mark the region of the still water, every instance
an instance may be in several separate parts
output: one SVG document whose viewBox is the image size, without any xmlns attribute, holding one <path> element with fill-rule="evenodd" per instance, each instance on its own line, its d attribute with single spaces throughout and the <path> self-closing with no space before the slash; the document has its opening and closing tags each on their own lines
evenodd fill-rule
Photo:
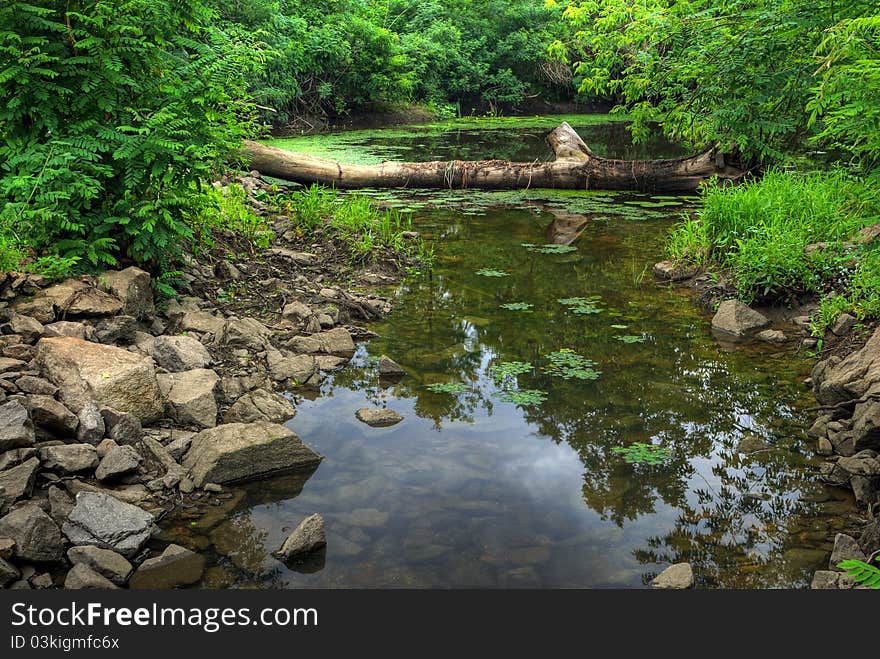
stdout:
<svg viewBox="0 0 880 659">
<path fill-rule="evenodd" d="M 845 493 L 824 487 L 815 480 L 817 462 L 804 435 L 814 401 L 801 383 L 811 363 L 792 346 L 721 346 L 708 329 L 708 316 L 684 293 L 654 283 L 649 268 L 661 258 L 666 230 L 695 199 L 596 193 L 417 193 L 407 196 L 367 190 L 382 202 L 402 204 L 414 213 L 414 227 L 434 246 L 438 261 L 432 272 L 411 279 L 394 293 L 394 313 L 371 328 L 381 336 L 361 346 L 351 366 L 327 380 L 315 400 L 302 399 L 290 427 L 326 458 L 316 471 L 249 485 L 216 514 L 170 530 L 167 536 L 206 552 L 211 562 L 203 587 L 642 587 L 670 562 L 691 561 L 701 587 L 801 587 L 827 562 L 835 530 L 845 528 L 853 505 Z M 512 157 L 497 147 L 515 140 L 520 159 L 543 157 L 533 135 L 547 132 L 544 126 L 447 131 L 393 135 L 395 158 Z M 269 556 L 302 518 L 316 511 L 325 516 L 328 550 L 304 564 L 285 566 Z M 632 157 L 624 125 L 585 118 L 577 128 L 600 153 Z M 589 220 L 573 251 L 540 250 L 554 226 L 575 216 Z M 587 360 L 595 380 L 554 376 L 551 354 L 568 349 Z M 354 419 L 354 411 L 365 406 L 388 406 L 405 417 L 390 428 L 371 428 Z M 344 133 L 347 154 L 385 154 L 390 141 L 371 131 L 360 136 Z M 660 464 L 628 463 L 620 450 L 637 442 L 665 448 Z M 374 361 L 384 352 L 405 367 L 409 375 L 395 384 L 379 381 Z M 736 448 L 747 435 L 762 439 L 768 448 L 747 455 Z M 498 379 L 492 369 L 506 362 L 523 362 L 522 373 Z M 674 155 L 675 148 L 656 139 L 654 155 Z M 510 392 L 540 391 L 539 401 Z M 439 383 L 453 384 L 451 393 L 429 388 Z"/>
</svg>

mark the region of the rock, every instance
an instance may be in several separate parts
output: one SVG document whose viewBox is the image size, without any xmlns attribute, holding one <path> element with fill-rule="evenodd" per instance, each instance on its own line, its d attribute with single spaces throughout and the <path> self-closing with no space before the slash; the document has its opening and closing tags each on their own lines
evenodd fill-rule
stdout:
<svg viewBox="0 0 880 659">
<path fill-rule="evenodd" d="M 4 357 L 0 357 L 0 374 L 10 372 L 24 370 L 27 366 L 26 362 L 17 359 L 13 359 Z"/>
<path fill-rule="evenodd" d="M 84 282 L 73 279 L 69 279 L 43 291 L 41 296 L 51 300 L 56 308 L 58 315 L 74 317 L 87 316 L 112 316 L 117 314 L 122 310 L 123 304 L 118 299 L 90 286 Z"/>
<path fill-rule="evenodd" d="M 153 525 L 153 515 L 135 506 L 104 493 L 82 491 L 77 494 L 75 506 L 63 528 L 64 533 L 73 545 L 92 545 L 105 549 L 109 549 L 128 557 L 133 556 L 148 539 Z"/>
<path fill-rule="evenodd" d="M 845 313 L 841 313 L 836 319 L 830 329 L 833 334 L 837 336 L 843 336 L 849 333 L 849 332 L 856 323 L 856 318 L 849 314 Z"/>
<path fill-rule="evenodd" d="M 395 411 L 385 408 L 361 408 L 356 411 L 356 415 L 357 419 L 372 427 L 384 427 L 394 425 L 400 422 L 404 418 Z"/>
<path fill-rule="evenodd" d="M 285 305 L 282 311 L 282 317 L 285 319 L 300 322 L 312 315 L 312 309 L 300 301 L 295 301 Z"/>
<path fill-rule="evenodd" d="M 223 423 L 248 423 L 263 420 L 275 423 L 285 423 L 295 416 L 296 410 L 289 400 L 278 394 L 262 389 L 256 389 L 238 399 L 227 411 L 223 417 Z"/>
<path fill-rule="evenodd" d="M 351 357 L 354 353 L 356 348 L 351 335 L 345 328 L 339 327 L 306 337 L 295 337 L 287 344 L 290 349 L 300 354 L 308 354 L 320 352 L 343 357 Z"/>
<path fill-rule="evenodd" d="M 221 485 L 214 483 L 206 483 L 203 487 L 204 491 L 214 493 L 219 493 L 223 491 L 223 489 Z"/>
<path fill-rule="evenodd" d="M 105 431 L 105 425 L 101 414 L 97 405 L 90 401 L 85 403 L 79 411 L 77 417 L 79 422 L 76 435 L 79 441 L 89 443 L 96 445 L 103 439 Z"/>
<path fill-rule="evenodd" d="M 748 434 L 742 438 L 737 447 L 737 451 L 741 453 L 752 453 L 769 449 L 770 447 L 763 439 L 756 435 L 752 434 Z"/>
<path fill-rule="evenodd" d="M 378 369 L 380 377 L 387 378 L 399 378 L 406 375 L 406 370 L 386 355 L 379 356 Z"/>
<path fill-rule="evenodd" d="M 173 416 L 179 424 L 203 428 L 209 428 L 216 425 L 218 410 L 216 398 L 221 378 L 213 371 L 205 368 L 170 374 L 160 374 L 159 379 L 160 386 L 173 410 Z"/>
<path fill-rule="evenodd" d="M 874 384 L 880 383 L 880 328 L 878 328 L 862 348 L 843 359 L 832 357 L 816 364 L 811 375 L 814 383 L 814 392 L 821 405 L 832 405 L 864 396 Z"/>
<path fill-rule="evenodd" d="M 839 572 L 821 570 L 816 572 L 815 571 L 811 584 L 811 589 L 838 589 L 841 573 Z"/>
<path fill-rule="evenodd" d="M 695 582 L 692 568 L 689 563 L 679 563 L 671 566 L 662 571 L 659 575 L 652 580 L 651 585 L 654 588 L 667 589 L 686 589 L 693 588 Z"/>
<path fill-rule="evenodd" d="M 164 447 L 168 454 L 176 461 L 180 461 L 191 445 L 192 439 L 196 434 L 188 431 L 178 431 L 175 432 L 176 437 Z"/>
<path fill-rule="evenodd" d="M 10 320 L 2 328 L 5 333 L 19 335 L 24 343 L 31 344 L 36 342 L 43 336 L 45 329 L 43 325 L 38 321 L 26 315 L 14 314 Z"/>
<path fill-rule="evenodd" d="M 196 583 L 201 579 L 205 568 L 205 557 L 178 545 L 170 544 L 160 556 L 148 559 L 141 564 L 131 578 L 128 586 L 133 589 L 168 589 Z"/>
<path fill-rule="evenodd" d="M 67 556 L 72 564 L 84 564 L 99 574 L 120 586 L 125 584 L 133 568 L 130 562 L 119 554 L 113 551 L 92 546 L 85 546 L 73 547 L 67 552 Z"/>
<path fill-rule="evenodd" d="M 163 335 L 156 338 L 152 346 L 151 355 L 160 366 L 172 372 L 188 371 L 207 367 L 212 362 L 212 357 L 206 348 L 196 339 L 189 336 L 173 336 Z"/>
<path fill-rule="evenodd" d="M 14 303 L 13 310 L 22 316 L 32 318 L 42 324 L 50 323 L 55 320 L 55 313 L 53 301 L 44 297 L 36 297 L 31 299 L 27 299 Z"/>
<path fill-rule="evenodd" d="M 203 431 L 194 437 L 191 447 L 185 456 L 182 464 L 189 472 L 195 485 L 201 487 L 208 482 L 223 484 L 251 479 L 280 471 L 315 467 L 323 458 L 302 442 L 297 435 L 284 426 L 261 421 L 247 424 L 239 423 L 227 424 Z"/>
<path fill-rule="evenodd" d="M 16 381 L 19 390 L 25 393 L 52 397 L 58 392 L 58 388 L 46 380 L 42 378 L 27 375 L 19 377 Z"/>
<path fill-rule="evenodd" d="M 139 330 L 137 319 L 132 316 L 125 315 L 121 315 L 99 321 L 95 329 L 95 337 L 98 342 L 106 344 L 122 343 L 127 344 L 133 343 Z"/>
<path fill-rule="evenodd" d="M 94 446 L 87 444 L 70 444 L 66 445 L 46 447 L 40 450 L 40 455 L 44 468 L 68 474 L 94 469 L 98 464 L 98 457 Z"/>
<path fill-rule="evenodd" d="M 866 555 L 870 555 L 880 550 L 880 518 L 875 518 L 872 522 L 865 527 L 858 541 L 860 548 Z"/>
<path fill-rule="evenodd" d="M 135 415 L 142 423 L 160 419 L 164 410 L 154 368 L 150 360 L 122 348 L 112 347 L 68 337 L 43 339 L 38 343 L 36 360 L 45 377 L 59 388 L 64 402 L 76 413 L 93 400 L 100 407 L 107 407 Z"/>
<path fill-rule="evenodd" d="M 18 343 L 20 344 L 11 345 L 2 349 L 2 355 L 5 357 L 26 362 L 28 362 L 35 357 L 35 346 Z M 33 376 L 22 376 L 17 382 L 19 389 L 28 393 L 42 393 L 38 391 L 30 392 L 23 388 L 20 381 L 26 377 L 31 378 Z"/>
<path fill-rule="evenodd" d="M 283 561 L 287 561 L 326 547 L 327 544 L 323 517 L 319 514 L 314 514 L 301 521 L 294 531 L 287 538 L 279 549 L 273 552 L 273 556 Z"/>
<path fill-rule="evenodd" d="M 756 338 L 762 341 L 773 344 L 782 344 L 786 342 L 787 338 L 783 331 L 778 330 L 769 329 L 760 331 L 756 334 Z"/>
<path fill-rule="evenodd" d="M 84 563 L 76 563 L 65 577 L 64 588 L 69 590 L 80 589 L 98 589 L 107 590 L 118 589 L 118 586 L 94 570 L 88 565 Z"/>
<path fill-rule="evenodd" d="M 307 384 L 314 378 L 318 371 L 316 362 L 313 356 L 305 354 L 291 357 L 285 357 L 276 350 L 269 350 L 267 359 L 272 379 L 278 382 L 290 380 L 299 385 Z"/>
<path fill-rule="evenodd" d="M 173 326 L 178 331 L 187 331 L 196 332 L 204 334 L 210 334 L 217 338 L 223 332 L 226 322 L 223 318 L 219 317 L 207 312 L 197 311 L 188 311 L 176 316 Z"/>
<path fill-rule="evenodd" d="M 47 573 L 43 573 L 31 577 L 29 580 L 30 585 L 35 589 L 45 589 L 52 588 L 54 584 L 51 575 Z"/>
<path fill-rule="evenodd" d="M 47 338 L 71 337 L 85 340 L 91 340 L 94 336 L 94 329 L 84 323 L 67 321 L 59 321 L 45 326 L 43 336 Z"/>
<path fill-rule="evenodd" d="M 660 261 L 654 265 L 653 272 L 655 278 L 659 280 L 668 281 L 680 281 L 692 277 L 697 271 L 697 269 L 689 266 L 678 264 L 672 261 Z"/>
<path fill-rule="evenodd" d="M 286 259 L 299 266 L 307 266 L 314 265 L 319 262 L 319 257 L 315 254 L 304 252 L 299 252 L 286 248 L 268 248 L 265 253 Z"/>
<path fill-rule="evenodd" d="M 878 486 L 880 486 L 880 479 L 861 476 L 852 476 L 850 479 L 850 485 L 853 491 L 855 498 L 858 503 L 867 507 L 871 506 L 879 500 L 878 495 Z"/>
<path fill-rule="evenodd" d="M 0 472 L 0 503 L 5 502 L 10 504 L 20 499 L 30 497 L 32 493 L 37 472 L 40 467 L 40 460 L 36 458 L 31 458 L 17 466 Z"/>
<path fill-rule="evenodd" d="M 70 437 L 74 436 L 79 425 L 79 418 L 53 397 L 42 395 L 30 395 L 27 400 L 27 404 L 31 418 L 34 424 L 62 437 Z"/>
<path fill-rule="evenodd" d="M 37 452 L 35 448 L 29 447 L 25 448 L 13 449 L 0 454 L 0 472 L 19 465 L 31 458 L 36 456 Z"/>
<path fill-rule="evenodd" d="M 726 300 L 720 304 L 716 313 L 712 320 L 712 329 L 740 337 L 746 336 L 754 333 L 769 326 L 771 321 L 763 315 L 737 300 Z"/>
<path fill-rule="evenodd" d="M 27 410 L 17 399 L 0 404 L 0 452 L 4 452 L 15 448 L 32 446 L 35 441 L 34 427 Z"/>
<path fill-rule="evenodd" d="M 12 538 L 6 537 L 0 537 L 0 559 L 4 559 L 9 560 L 14 554 L 15 542 Z"/>
<path fill-rule="evenodd" d="M 848 560 L 855 560 L 866 561 L 867 559 L 865 555 L 854 538 L 845 534 L 838 533 L 835 537 L 833 550 L 829 562 L 829 570 L 840 570 L 837 566 L 841 561 Z"/>
<path fill-rule="evenodd" d="M 121 300 L 123 313 L 139 319 L 147 318 L 155 314 L 150 274 L 136 267 L 130 267 L 120 271 L 107 271 L 99 278 L 99 283 L 102 288 Z"/>
<path fill-rule="evenodd" d="M 19 579 L 22 576 L 18 569 L 3 558 L 0 558 L 0 588 L 4 587 L 8 584 Z"/>
<path fill-rule="evenodd" d="M 217 342 L 225 346 L 241 346 L 257 350 L 263 349 L 268 345 L 271 332 L 265 325 L 252 318 L 244 318 L 230 317 L 226 322 Z"/>
<path fill-rule="evenodd" d="M 143 430 L 140 421 L 133 415 L 109 408 L 102 408 L 100 413 L 105 425 L 107 436 L 116 443 L 122 445 L 129 445 L 134 444 L 140 441 L 143 435 Z"/>
<path fill-rule="evenodd" d="M 74 505 L 72 498 L 64 491 L 59 487 L 54 485 L 49 488 L 48 494 L 49 508 L 49 514 L 52 519 L 60 528 L 70 515 Z"/>
<path fill-rule="evenodd" d="M 827 437 L 828 425 L 831 420 L 831 417 L 827 415 L 823 415 L 818 417 L 807 431 L 807 436 L 813 438 Z"/>
<path fill-rule="evenodd" d="M 864 450 L 850 457 L 843 457 L 838 462 L 838 466 L 852 475 L 871 477 L 876 477 L 880 476 L 880 460 L 875 452 L 870 450 Z"/>
<path fill-rule="evenodd" d="M 120 445 L 115 441 L 109 438 L 103 440 L 97 445 L 96 450 L 97 455 L 99 459 L 103 459 L 110 450 L 115 447 L 117 447 Z"/>
<path fill-rule="evenodd" d="M 61 533 L 53 520 L 36 504 L 28 503 L 16 508 L 0 519 L 0 536 L 12 538 L 15 542 L 14 557 L 21 561 L 46 562 L 55 562 L 61 560 L 63 550 Z"/>
<path fill-rule="evenodd" d="M 125 446 L 112 447 L 100 462 L 95 472 L 96 478 L 101 481 L 106 481 L 111 480 L 132 472 L 136 470 L 142 461 L 141 455 L 131 446 Z"/>
<path fill-rule="evenodd" d="M 830 441 L 825 437 L 820 437 L 818 441 L 817 452 L 820 455 L 826 456 L 830 456 L 834 453 L 834 448 Z"/>
</svg>

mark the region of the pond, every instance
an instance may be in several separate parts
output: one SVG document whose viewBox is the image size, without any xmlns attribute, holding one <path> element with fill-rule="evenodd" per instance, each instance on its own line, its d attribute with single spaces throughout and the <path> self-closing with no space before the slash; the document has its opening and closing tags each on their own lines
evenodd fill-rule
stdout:
<svg viewBox="0 0 880 659">
<path fill-rule="evenodd" d="M 394 293 L 394 312 L 372 328 L 380 337 L 361 345 L 351 365 L 327 380 L 315 400 L 302 400 L 289 426 L 326 458 L 317 471 L 250 484 L 214 516 L 166 531 L 166 536 L 200 546 L 212 561 L 203 587 L 643 587 L 670 562 L 691 561 L 700 587 L 753 588 L 807 586 L 813 571 L 826 565 L 835 531 L 845 528 L 853 504 L 849 495 L 816 482 L 817 461 L 804 431 L 814 399 L 802 384 L 812 363 L 791 345 L 727 347 L 712 337 L 706 313 L 685 293 L 653 282 L 651 265 L 662 258 L 665 233 L 695 199 L 586 192 L 448 193 L 366 191 L 381 200 L 413 211 L 415 228 L 434 246 L 437 262 L 432 271 L 410 279 Z M 389 155 L 398 158 L 545 157 L 535 137 L 557 122 L 544 117 L 531 125 L 411 130 L 325 136 L 325 149 L 344 141 L 343 153 L 360 160 Z M 302 564 L 285 566 L 269 555 L 304 516 L 320 512 L 327 523 L 328 550 Z M 632 157 L 624 124 L 594 117 L 568 119 L 599 153 Z M 572 249 L 545 247 L 554 228 L 575 216 L 589 220 Z M 356 409 L 386 405 L 405 418 L 393 427 L 371 428 L 354 419 Z M 398 383 L 380 382 L 375 363 L 385 353 L 408 370 Z M 744 437 L 766 443 L 765 449 L 746 454 L 737 448 Z M 675 148 L 655 138 L 652 155 L 675 155 Z"/>
</svg>

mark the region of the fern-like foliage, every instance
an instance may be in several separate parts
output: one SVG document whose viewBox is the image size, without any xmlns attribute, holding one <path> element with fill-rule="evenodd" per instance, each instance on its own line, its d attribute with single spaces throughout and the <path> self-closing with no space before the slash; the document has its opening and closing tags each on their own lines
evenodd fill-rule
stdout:
<svg viewBox="0 0 880 659">
<path fill-rule="evenodd" d="M 259 49 L 239 35 L 233 38 L 216 28 L 214 12 L 199 0 L 7 0 L 0 5 L 0 171 L 0 233 L 43 254 L 56 254 L 95 267 L 115 264 L 121 254 L 148 265 L 162 266 L 191 234 L 188 219 L 199 205 L 199 184 L 223 165 L 253 128 L 253 108 L 248 100 L 244 76 L 258 67 Z"/>
<path fill-rule="evenodd" d="M 880 568 L 860 560 L 844 560 L 837 564 L 837 567 L 846 571 L 849 576 L 857 583 L 867 586 L 873 589 L 880 589 Z"/>
</svg>

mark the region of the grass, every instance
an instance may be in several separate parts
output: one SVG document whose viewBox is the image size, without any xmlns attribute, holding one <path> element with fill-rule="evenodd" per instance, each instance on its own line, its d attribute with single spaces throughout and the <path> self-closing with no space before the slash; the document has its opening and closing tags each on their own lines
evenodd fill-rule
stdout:
<svg viewBox="0 0 880 659">
<path fill-rule="evenodd" d="M 350 253 L 352 262 L 363 263 L 370 261 L 378 251 L 389 249 L 429 262 L 433 256 L 430 250 L 418 237 L 408 237 L 406 233 L 412 231 L 412 218 L 410 213 L 395 209 L 383 209 L 367 196 L 356 194 L 343 194 L 331 188 L 315 185 L 308 188 L 285 195 L 276 200 L 279 210 L 293 219 L 294 229 L 302 238 L 313 238 L 328 232 L 336 239 L 343 243 Z"/>
<path fill-rule="evenodd" d="M 671 231 L 667 253 L 676 260 L 690 262 L 709 269 L 723 269 L 731 275 L 739 297 L 746 302 L 758 301 L 785 302 L 804 294 L 824 296 L 819 321 L 825 324 L 842 311 L 853 311 L 859 318 L 876 315 L 880 308 L 880 247 L 870 244 L 863 245 L 851 243 L 861 228 L 880 222 L 880 181 L 859 179 L 840 170 L 802 174 L 771 170 L 760 180 L 729 188 L 707 186 L 703 191 L 703 208 L 697 215 L 686 218 Z M 821 248 L 805 249 L 820 243 L 824 244 Z"/>
</svg>

